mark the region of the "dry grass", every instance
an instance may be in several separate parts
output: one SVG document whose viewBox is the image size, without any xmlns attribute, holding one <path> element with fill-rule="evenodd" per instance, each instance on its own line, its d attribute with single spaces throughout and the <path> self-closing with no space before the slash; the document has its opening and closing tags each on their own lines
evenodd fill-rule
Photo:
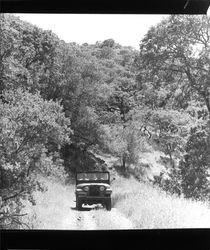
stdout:
<svg viewBox="0 0 210 250">
<path fill-rule="evenodd" d="M 125 217 L 125 215 L 115 208 L 114 207 L 111 211 L 107 211 L 104 209 L 95 210 L 91 211 L 92 217 L 95 221 L 97 229 L 104 230 L 109 230 L 128 229 L 133 229 L 133 224 L 129 219 Z"/>
<path fill-rule="evenodd" d="M 112 187 L 113 189 L 112 202 L 114 207 L 110 212 L 102 209 L 80 212 L 74 210 L 75 204 L 74 185 L 66 186 L 60 183 L 49 181 L 45 182 L 48 187 L 48 192 L 35 192 L 36 205 L 34 207 L 29 203 L 25 203 L 26 206 L 23 212 L 29 213 L 24 221 L 33 229 L 102 229 L 129 229 L 133 228 L 142 229 L 171 228 L 210 228 L 210 208 L 207 204 L 169 195 L 159 189 L 143 183 L 138 182 L 134 179 L 126 179 L 118 177 L 113 183 Z M 78 221 L 78 216 L 82 218 Z"/>
<path fill-rule="evenodd" d="M 49 181 L 45 180 L 45 183 L 49 189 L 45 192 L 38 192 L 34 193 L 34 197 L 36 201 L 36 205 L 34 206 L 30 203 L 25 202 L 25 208 L 23 212 L 29 213 L 25 219 L 25 223 L 26 223 L 33 229 L 76 229 L 76 224 L 75 219 L 76 221 L 75 211 L 73 211 L 75 197 L 74 196 L 74 190 L 72 186 L 65 186 L 59 183 Z"/>
<path fill-rule="evenodd" d="M 117 179 L 113 186 L 114 193 L 113 194 L 113 205 L 123 213 L 128 218 L 132 221 L 136 228 L 144 229 L 167 228 L 210 228 L 210 209 L 208 205 L 204 203 L 200 202 L 193 201 L 178 197 L 169 195 L 161 191 L 160 189 L 152 187 L 143 183 L 140 183 L 133 179 L 126 180 L 124 179 Z"/>
</svg>

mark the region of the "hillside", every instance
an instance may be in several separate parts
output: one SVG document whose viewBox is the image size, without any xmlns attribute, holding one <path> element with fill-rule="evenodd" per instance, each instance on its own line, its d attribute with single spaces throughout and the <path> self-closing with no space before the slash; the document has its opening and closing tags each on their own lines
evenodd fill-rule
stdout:
<svg viewBox="0 0 210 250">
<path fill-rule="evenodd" d="M 147 184 L 140 183 L 132 178 L 126 179 L 119 177 L 114 181 L 112 186 L 113 190 L 113 209 L 109 212 L 99 206 L 87 206 L 81 211 L 75 210 L 75 197 L 74 193 L 75 185 L 69 185 L 65 186 L 59 183 L 51 182 L 47 181 L 48 191 L 44 193 L 35 193 L 36 204 L 35 207 L 28 203 L 23 211 L 29 214 L 23 221 L 32 229 L 82 230 L 133 229 L 160 229 L 183 228 L 210 228 L 210 209 L 209 204 L 185 199 L 167 194 L 159 189 Z"/>
<path fill-rule="evenodd" d="M 206 227 L 209 209 L 206 204 L 210 201 L 210 89 L 209 81 L 210 63 L 210 38 L 209 34 L 210 20 L 208 16 L 169 16 L 156 25 L 151 27 L 139 43 L 139 50 L 118 44 L 111 38 L 91 44 L 66 43 L 51 31 L 42 29 L 30 23 L 25 22 L 11 14 L 0 14 L 0 168 L 0 228 L 11 229 L 26 227 L 43 228 L 84 228 L 86 224 L 93 228 L 113 227 L 146 228 L 184 227 L 197 226 Z M 92 210 L 81 213 L 74 210 L 74 193 L 75 173 L 82 171 L 106 171 L 110 171 L 113 178 L 113 209 L 110 213 L 102 210 Z M 29 209 L 29 215 L 25 214 L 24 209 Z M 49 221 L 48 213 L 54 218 Z"/>
</svg>

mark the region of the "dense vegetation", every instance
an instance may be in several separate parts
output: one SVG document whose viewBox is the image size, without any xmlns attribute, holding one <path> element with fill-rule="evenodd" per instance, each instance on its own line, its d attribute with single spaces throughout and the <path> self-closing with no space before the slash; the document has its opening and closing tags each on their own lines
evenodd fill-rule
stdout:
<svg viewBox="0 0 210 250">
<path fill-rule="evenodd" d="M 123 174 L 130 173 L 141 179 L 148 166 L 141 163 L 139 157 L 141 153 L 159 151 L 164 154 L 160 160 L 166 169 L 150 180 L 165 190 L 188 198 L 209 199 L 210 193 L 209 187 L 210 127 L 210 84 L 209 80 L 210 64 L 210 42 L 209 31 L 210 19 L 205 16 L 170 16 L 148 31 L 140 43 L 140 50 L 122 46 L 110 39 L 92 44 L 65 43 L 50 31 L 45 31 L 12 15 L 0 14 L 0 110 L 1 114 L 0 125 L 0 226 L 6 229 L 21 224 L 21 199 L 33 200 L 32 192 L 36 189 L 45 189 L 38 177 L 42 175 L 67 181 L 76 170 L 105 169 L 106 165 L 93 155 L 95 151 L 109 153 L 119 158 L 119 165 Z"/>
</svg>

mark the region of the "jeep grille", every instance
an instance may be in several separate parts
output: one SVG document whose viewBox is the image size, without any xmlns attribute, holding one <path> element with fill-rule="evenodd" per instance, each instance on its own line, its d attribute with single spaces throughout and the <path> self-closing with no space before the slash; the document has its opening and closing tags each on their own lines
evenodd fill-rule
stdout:
<svg viewBox="0 0 210 250">
<path fill-rule="evenodd" d="M 90 196 L 99 196 L 100 194 L 99 186 L 95 186 L 97 185 L 93 186 L 90 186 L 90 188 L 89 192 Z"/>
</svg>

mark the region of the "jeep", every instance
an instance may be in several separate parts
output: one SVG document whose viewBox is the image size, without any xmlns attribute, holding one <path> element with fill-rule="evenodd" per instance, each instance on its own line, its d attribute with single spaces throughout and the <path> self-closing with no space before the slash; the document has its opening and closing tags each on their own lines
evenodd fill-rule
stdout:
<svg viewBox="0 0 210 250">
<path fill-rule="evenodd" d="M 105 171 L 107 172 L 80 172 L 76 173 L 76 188 L 75 192 L 76 198 L 76 208 L 77 210 L 81 210 L 83 204 L 86 205 L 98 204 L 99 203 L 103 205 L 107 210 L 111 210 L 111 196 L 112 190 L 110 186 L 110 176 L 109 172 Z"/>
</svg>

